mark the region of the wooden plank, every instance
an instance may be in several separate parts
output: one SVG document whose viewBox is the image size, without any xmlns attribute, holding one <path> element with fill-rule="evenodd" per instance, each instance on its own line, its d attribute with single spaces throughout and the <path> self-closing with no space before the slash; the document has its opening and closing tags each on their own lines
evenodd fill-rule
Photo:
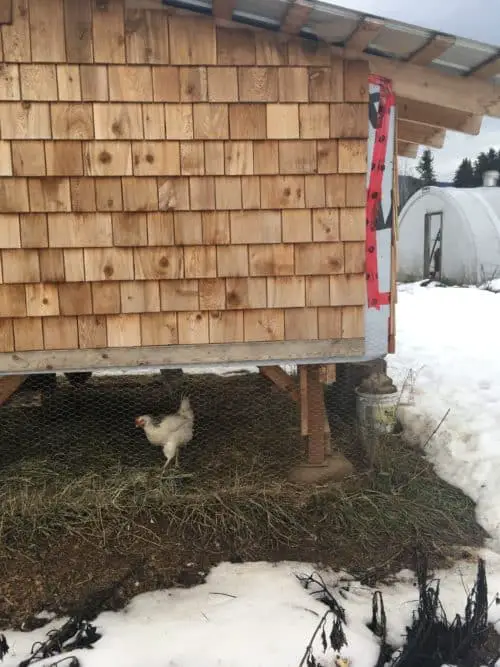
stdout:
<svg viewBox="0 0 500 667">
<path fill-rule="evenodd" d="M 62 250 L 56 249 L 44 249 L 39 251 L 40 269 L 40 280 L 43 282 L 63 282 L 65 278 L 64 254 Z"/>
<path fill-rule="evenodd" d="M 266 294 L 266 278 L 226 278 L 226 300 L 228 309 L 261 309 L 267 307 Z"/>
<path fill-rule="evenodd" d="M 218 363 L 225 364 L 246 364 L 273 365 L 290 362 L 309 363 L 316 360 L 318 364 L 326 360 L 361 360 L 364 354 L 364 339 L 343 340 L 332 339 L 319 341 L 283 341 L 212 345 L 179 345 L 172 348 L 158 347 L 145 345 L 137 349 L 120 350 L 109 348 L 98 350 L 85 350 L 18 353 L 14 355 L 7 353 L 0 354 L 0 372 L 23 372 L 32 371 L 88 369 L 126 367 L 186 366 Z"/>
<path fill-rule="evenodd" d="M 169 63 L 168 15 L 166 11 L 148 11 L 128 9 L 125 16 L 125 34 L 127 63 L 143 64 L 160 64 Z"/>
<path fill-rule="evenodd" d="M 22 384 L 27 377 L 24 375 L 13 375 L 9 376 L 0 377 L 0 405 L 4 404 L 14 393 Z M 1 19 L 1 13 L 0 16 Z"/>
<path fill-rule="evenodd" d="M 209 334 L 208 313 L 204 312 L 181 312 L 177 313 L 178 330 L 179 344 L 194 345 L 209 343 Z"/>
<path fill-rule="evenodd" d="M 13 20 L 13 0 L 0 0 L 0 24 L 12 24 Z"/>
<path fill-rule="evenodd" d="M 245 341 L 250 342 L 273 341 L 284 340 L 285 335 L 284 316 L 284 311 L 279 309 L 268 309 L 259 310 L 250 310 L 244 311 L 244 327 Z"/>
<path fill-rule="evenodd" d="M 443 73 L 436 69 L 401 61 L 396 61 L 385 57 L 368 54 L 360 54 L 359 52 L 332 46 L 330 51 L 339 56 L 353 60 L 363 58 L 369 63 L 370 71 L 390 79 L 396 96 L 418 101 L 427 100 L 431 95 L 434 104 L 472 114 L 500 117 L 500 96 L 498 92 L 498 85 L 477 78 L 448 75 Z"/>
<path fill-rule="evenodd" d="M 32 61 L 48 63 L 53 62 L 66 62 L 66 54 L 64 28 L 63 4 L 62 0 L 41 0 L 35 3 L 29 3 L 29 14 L 31 45 Z M 56 25 L 58 29 L 54 29 Z"/>
<path fill-rule="evenodd" d="M 92 16 L 90 0 L 64 0 L 65 33 L 66 41 L 67 63 L 92 63 L 93 59 L 92 32 Z"/>
<path fill-rule="evenodd" d="M 57 65 L 56 71 L 57 73 L 58 99 L 62 101 L 81 101 L 82 97 L 81 92 L 81 88 L 80 71 L 78 65 Z"/>
<path fill-rule="evenodd" d="M 140 315 L 136 314 L 107 315 L 107 331 L 108 347 L 124 348 L 141 345 L 141 334 Z"/>
<path fill-rule="evenodd" d="M 419 145 L 403 141 L 397 140 L 397 155 L 402 157 L 415 158 L 417 157 Z"/>
<path fill-rule="evenodd" d="M 318 331 L 318 312 L 316 308 L 288 308 L 284 310 L 285 328 L 285 340 L 313 340 L 319 338 Z"/>
<path fill-rule="evenodd" d="M 269 308 L 303 308 L 306 306 L 305 293 L 305 278 L 298 276 L 283 276 L 279 277 L 271 277 L 267 278 L 267 304 Z"/>
<path fill-rule="evenodd" d="M 121 0 L 107 0 L 106 9 L 95 8 L 93 12 L 93 21 L 92 25 L 93 33 L 94 62 L 106 64 L 115 63 L 123 63 L 126 61 L 125 54 L 125 32 L 123 4 Z"/>
<path fill-rule="evenodd" d="M 221 344 L 230 342 L 239 343 L 243 341 L 244 332 L 243 319 L 244 321 L 243 312 L 239 311 L 221 311 L 210 312 L 208 317 L 209 323 L 209 335 L 210 343 L 217 344 Z"/>
<path fill-rule="evenodd" d="M 169 34 L 171 63 L 181 65 L 217 65 L 217 60 L 215 24 L 210 19 L 194 17 L 192 13 L 190 16 L 170 16 L 169 21 Z"/>
<path fill-rule="evenodd" d="M 402 120 L 406 120 L 431 126 L 447 129 L 472 135 L 478 135 L 480 131 L 482 122 L 482 116 L 476 116 L 426 102 L 407 99 L 403 97 L 398 97 L 397 102 L 398 118 Z"/>
<path fill-rule="evenodd" d="M 259 372 L 268 379 L 280 389 L 288 393 L 294 401 L 298 401 L 300 396 L 300 392 L 294 379 L 284 370 L 279 366 L 259 366 Z"/>
<path fill-rule="evenodd" d="M 449 35 L 437 34 L 432 37 L 420 48 L 416 51 L 408 58 L 408 62 L 418 65 L 428 65 L 445 53 L 450 48 L 455 44 L 455 38 Z"/>
<path fill-rule="evenodd" d="M 378 35 L 384 26 L 384 20 L 369 17 L 365 17 L 360 22 L 345 43 L 345 47 L 351 49 L 358 51 L 363 52 Z"/>
<path fill-rule="evenodd" d="M 325 422 L 326 416 L 324 400 L 323 387 L 320 381 L 320 367 L 316 365 L 308 365 L 302 373 L 306 375 L 306 380 L 302 381 L 301 391 L 305 396 L 303 399 L 302 419 L 306 421 L 307 425 L 307 460 L 310 465 L 319 465 L 323 464 L 326 456 L 325 437 Z"/>
<path fill-rule="evenodd" d="M 179 67 L 179 93 L 181 102 L 208 102 L 208 75 L 206 67 L 201 66 L 199 67 Z M 174 87 L 174 93 L 176 92 Z"/>
<path fill-rule="evenodd" d="M 299 34 L 301 30 L 307 22 L 308 19 L 313 7 L 313 3 L 309 0 L 291 0 L 281 24 L 281 31 L 288 34 L 294 35 Z"/>
<path fill-rule="evenodd" d="M 435 129 L 421 124 L 403 120 L 399 120 L 397 124 L 397 134 L 398 140 L 404 141 L 408 143 L 420 144 L 436 148 L 443 148 L 446 135 L 446 129 Z"/>
<path fill-rule="evenodd" d="M 43 317 L 42 322 L 44 341 L 44 346 L 46 350 L 68 350 L 78 348 L 78 338 L 77 317 Z"/>
</svg>

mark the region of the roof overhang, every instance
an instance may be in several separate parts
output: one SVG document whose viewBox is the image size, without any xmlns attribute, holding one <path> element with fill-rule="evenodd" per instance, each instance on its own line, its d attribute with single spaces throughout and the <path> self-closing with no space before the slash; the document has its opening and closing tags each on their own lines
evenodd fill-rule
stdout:
<svg viewBox="0 0 500 667">
<path fill-rule="evenodd" d="M 444 144 L 446 129 L 473 135 L 479 134 L 483 116 L 500 117 L 500 48 L 450 35 L 346 9 L 321 0 L 126 0 L 127 5 L 135 7 L 162 8 L 175 13 L 195 12 L 213 16 L 219 25 L 258 30 L 267 29 L 280 34 L 283 39 L 303 38 L 319 42 L 318 46 L 328 47 L 332 53 L 346 59 L 367 60 L 371 72 L 391 79 L 398 106 L 398 150 L 402 156 L 414 156 L 420 144 L 440 149 Z"/>
</svg>

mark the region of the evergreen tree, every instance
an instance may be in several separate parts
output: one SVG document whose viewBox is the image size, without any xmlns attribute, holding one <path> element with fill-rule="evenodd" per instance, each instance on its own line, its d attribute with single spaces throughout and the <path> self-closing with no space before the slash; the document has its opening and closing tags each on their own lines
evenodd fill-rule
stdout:
<svg viewBox="0 0 500 667">
<path fill-rule="evenodd" d="M 418 172 L 422 188 L 423 187 L 437 184 L 436 177 L 434 169 L 434 158 L 431 151 L 429 149 L 425 149 L 416 168 L 417 172 Z"/>
<path fill-rule="evenodd" d="M 490 148 L 487 152 L 481 152 L 477 157 L 474 163 L 474 177 L 476 186 L 482 186 L 484 172 L 491 170 L 495 170 L 500 171 L 500 150 L 498 153 L 494 148 Z"/>
<path fill-rule="evenodd" d="M 474 171 L 471 160 L 467 158 L 464 158 L 455 173 L 453 181 L 453 185 L 458 188 L 466 188 L 475 187 L 476 184 Z"/>
</svg>

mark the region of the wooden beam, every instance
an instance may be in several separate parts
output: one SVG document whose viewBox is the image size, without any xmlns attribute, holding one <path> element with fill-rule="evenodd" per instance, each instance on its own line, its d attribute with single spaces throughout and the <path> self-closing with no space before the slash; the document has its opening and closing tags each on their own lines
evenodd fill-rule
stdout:
<svg viewBox="0 0 500 667">
<path fill-rule="evenodd" d="M 449 48 L 453 46 L 455 42 L 455 38 L 447 35 L 436 34 L 425 44 L 411 55 L 407 61 L 417 65 L 427 65 L 445 53 Z"/>
<path fill-rule="evenodd" d="M 290 394 L 291 398 L 295 401 L 299 401 L 299 392 L 295 380 L 279 366 L 260 366 L 259 371 L 262 375 L 272 382 L 280 389 Z"/>
<path fill-rule="evenodd" d="M 401 119 L 436 127 L 455 131 L 477 136 L 479 134 L 483 118 L 451 109 L 435 105 L 430 103 L 411 100 L 401 97 L 397 97 L 396 102 L 397 102 L 398 116 Z"/>
<path fill-rule="evenodd" d="M 236 6 L 236 0 L 212 0 L 212 13 L 214 17 L 221 19 L 231 21 L 233 12 Z"/>
<path fill-rule="evenodd" d="M 445 74 L 435 68 L 426 67 L 407 62 L 395 60 L 385 57 L 362 53 L 340 47 L 331 46 L 331 52 L 339 57 L 351 60 L 364 60 L 369 62 L 370 71 L 391 80 L 393 89 L 396 95 L 409 99 L 420 101 L 425 101 L 432 98 L 433 104 L 475 115 L 485 115 L 500 118 L 500 86 L 487 81 L 465 77 Z"/>
<path fill-rule="evenodd" d="M 490 79 L 500 74 L 500 51 L 498 53 L 490 57 L 465 74 L 464 77 L 472 77 L 484 80 Z"/>
<path fill-rule="evenodd" d="M 10 376 L 6 376 L 0 377 L 0 405 L 6 402 L 11 396 L 20 386 L 25 380 L 26 376 L 22 375 L 14 375 Z"/>
<path fill-rule="evenodd" d="M 327 440 L 330 436 L 325 431 L 326 412 L 325 408 L 323 387 L 320 381 L 320 368 L 316 365 L 299 366 L 301 419 L 301 433 L 307 437 L 307 462 L 311 465 L 320 465 L 324 463 L 329 447 Z"/>
<path fill-rule="evenodd" d="M 293 401 L 298 402 L 302 405 L 304 398 L 304 394 L 291 376 L 279 366 L 259 366 L 259 373 L 271 381 L 277 388 L 288 393 Z M 335 374 L 336 364 L 329 364 L 327 365 L 318 365 L 321 383 L 335 382 Z M 307 426 L 307 416 L 302 420 L 301 433 L 304 437 L 308 435 Z M 325 422 L 324 426 L 325 438 L 330 436 L 330 429 L 327 417 L 325 415 Z"/>
<path fill-rule="evenodd" d="M 353 49 L 358 51 L 363 52 L 378 35 L 386 23 L 380 19 L 365 17 L 357 26 L 345 43 L 345 48 Z"/>
<path fill-rule="evenodd" d="M 294 35 L 299 34 L 301 30 L 306 23 L 313 7 L 313 3 L 309 0 L 292 0 L 281 23 L 281 30 L 288 34 Z"/>
<path fill-rule="evenodd" d="M 92 349 L 21 351 L 13 353 L 0 353 L 0 373 L 24 373 L 40 371 L 81 371 L 103 368 L 150 367 L 175 368 L 202 365 L 224 364 L 270 365 L 293 362 L 295 363 L 345 361 L 357 361 L 364 357 L 365 351 L 365 338 L 324 340 L 217 344 L 201 344 Z"/>
<path fill-rule="evenodd" d="M 438 148 L 442 148 L 444 144 L 446 134 L 446 130 L 433 128 L 428 126 L 399 119 L 397 136 L 399 140 L 410 143 L 417 144 L 422 144 L 431 147 Z"/>
<path fill-rule="evenodd" d="M 401 157 L 416 158 L 418 153 L 418 144 L 415 144 L 403 141 L 397 140 L 397 155 Z"/>
</svg>

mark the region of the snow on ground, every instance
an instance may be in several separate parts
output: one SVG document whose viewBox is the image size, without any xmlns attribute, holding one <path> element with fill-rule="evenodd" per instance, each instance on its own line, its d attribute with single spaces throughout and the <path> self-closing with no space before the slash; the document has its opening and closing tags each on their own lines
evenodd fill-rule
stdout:
<svg viewBox="0 0 500 667">
<path fill-rule="evenodd" d="M 476 502 L 478 521 L 491 536 L 490 547 L 500 552 L 500 351 L 499 347 L 500 317 L 500 295 L 482 289 L 410 285 L 400 285 L 396 315 L 397 337 L 397 353 L 388 357 L 390 374 L 401 384 L 410 368 L 415 372 L 414 404 L 402 407 L 402 420 L 409 435 L 425 443 L 449 409 L 445 420 L 428 444 L 426 450 L 438 473 L 443 479 L 459 488 Z"/>
<path fill-rule="evenodd" d="M 190 589 L 172 589 L 139 595 L 122 611 L 102 613 L 94 623 L 103 635 L 92 650 L 75 651 L 83 667 L 200 667 L 298 667 L 308 643 L 326 608 L 302 587 L 294 575 L 309 575 L 313 570 L 311 565 L 292 563 L 271 564 L 267 563 L 230 564 L 224 563 L 211 570 L 206 583 Z M 348 592 L 341 596 L 338 589 L 345 586 L 347 575 L 328 572 L 322 574 L 328 586 L 347 613 L 346 636 L 348 643 L 340 655 L 349 659 L 349 667 L 374 667 L 379 651 L 378 642 L 365 625 L 370 621 L 373 590 L 351 580 Z M 418 597 L 412 572 L 402 572 L 393 584 L 380 587 L 384 597 L 388 624 L 388 640 L 396 647 L 403 643 L 405 624 L 409 623 Z M 437 574 L 442 581 L 441 597 L 447 615 L 451 618 L 457 613 L 463 613 L 467 591 L 472 587 L 476 573 L 476 562 L 463 562 L 452 570 Z M 15 667 L 28 655 L 33 643 L 44 639 L 47 630 L 61 624 L 61 620 L 31 633 L 6 632 L 11 651 L 4 660 L 3 667 Z M 486 552 L 490 598 L 500 589 L 500 555 Z M 500 607 L 493 606 L 489 619 L 495 623 L 500 620 Z M 37 667 L 54 663 L 55 657 L 38 663 Z"/>
</svg>

